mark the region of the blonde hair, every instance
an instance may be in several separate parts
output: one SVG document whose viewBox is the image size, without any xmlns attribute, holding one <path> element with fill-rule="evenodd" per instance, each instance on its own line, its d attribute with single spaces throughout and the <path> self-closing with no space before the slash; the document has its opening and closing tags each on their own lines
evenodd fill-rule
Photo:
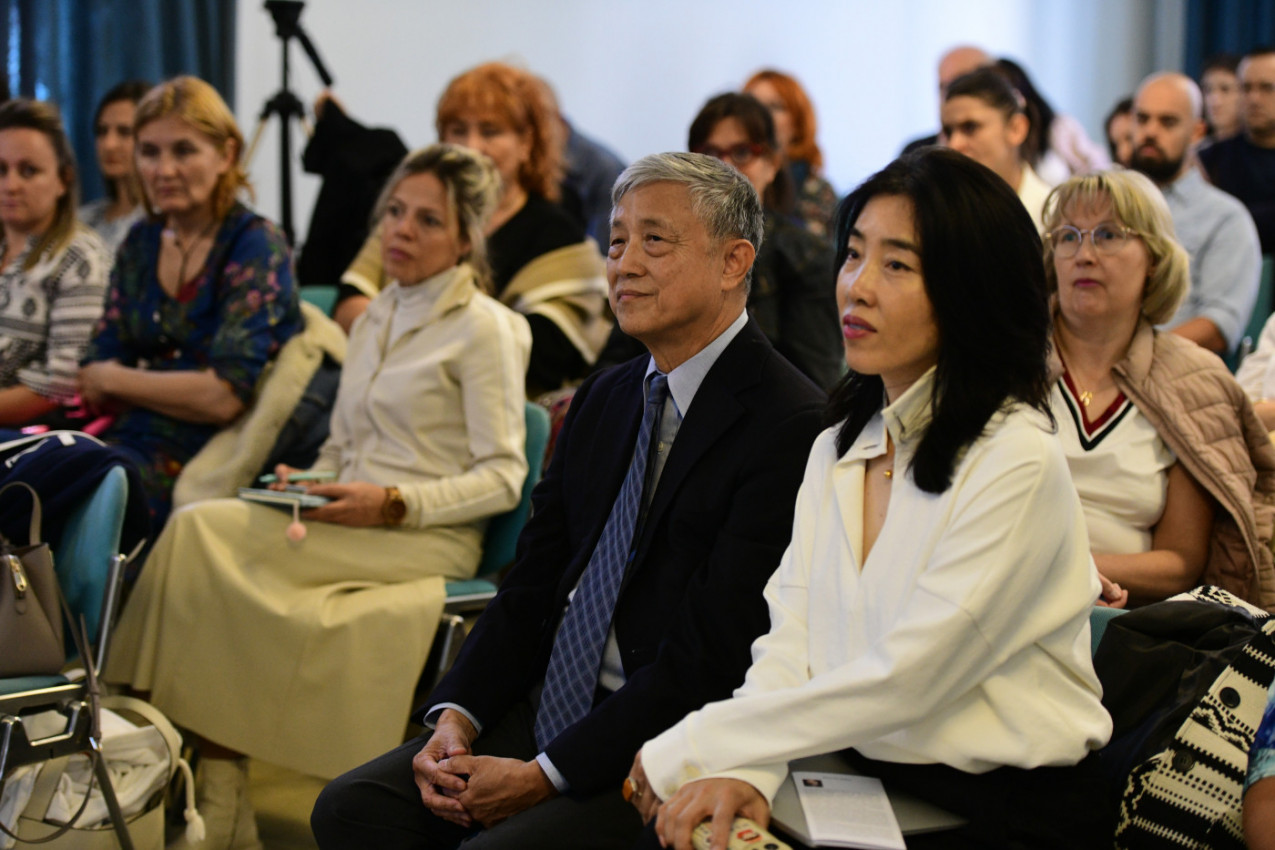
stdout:
<svg viewBox="0 0 1275 850">
<path fill-rule="evenodd" d="M 183 75 L 159 84 L 148 92 L 138 104 L 134 124 L 135 137 L 148 123 L 169 116 L 176 117 L 203 135 L 223 154 L 232 148 L 230 169 L 219 177 L 212 195 L 213 216 L 219 220 L 225 217 L 232 207 L 240 190 L 253 191 L 241 161 L 244 145 L 243 136 L 225 102 L 212 86 L 199 78 Z M 156 215 L 149 198 L 143 192 L 143 202 L 151 216 Z"/>
<path fill-rule="evenodd" d="M 78 181 L 75 157 L 63 125 L 58 108 L 51 103 L 19 98 L 0 104 L 0 131 L 11 129 L 29 129 L 37 131 L 48 140 L 55 156 L 57 175 L 66 188 L 56 203 L 53 220 L 48 228 L 36 237 L 32 248 L 23 264 L 23 270 L 30 270 L 45 256 L 53 257 L 71 242 L 77 228 Z"/>
<path fill-rule="evenodd" d="M 490 158 L 457 145 L 439 143 L 409 153 L 389 177 L 374 207 L 372 227 L 377 228 L 384 215 L 392 194 L 400 182 L 408 177 L 424 173 L 433 174 L 442 184 L 446 192 L 449 211 L 458 221 L 460 238 L 469 242 L 469 251 L 461 257 L 473 268 L 479 287 L 489 293 L 491 289 L 491 276 L 486 254 L 485 227 L 496 207 L 500 194 L 500 179 Z"/>
<path fill-rule="evenodd" d="M 1136 232 L 1147 248 L 1151 266 L 1143 293 L 1141 312 L 1153 324 L 1165 323 L 1174 315 L 1189 291 L 1189 258 L 1187 252 L 1176 240 L 1171 214 L 1161 192 L 1149 178 L 1133 170 L 1113 169 L 1070 178 L 1052 191 L 1044 204 L 1043 223 L 1047 234 L 1059 227 L 1066 211 L 1080 207 L 1096 207 L 1108 202 L 1118 223 Z M 1046 276 L 1050 292 L 1058 291 L 1052 239 L 1046 238 L 1043 243 Z"/>
</svg>

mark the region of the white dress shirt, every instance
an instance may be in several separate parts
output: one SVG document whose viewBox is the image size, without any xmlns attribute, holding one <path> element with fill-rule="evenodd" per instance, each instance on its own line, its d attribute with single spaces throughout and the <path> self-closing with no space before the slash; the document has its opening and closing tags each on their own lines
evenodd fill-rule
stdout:
<svg viewBox="0 0 1275 850">
<path fill-rule="evenodd" d="M 820 435 L 812 450 L 796 505 L 793 540 L 766 589 L 772 628 L 753 645 L 753 665 L 733 698 L 708 705 L 644 745 L 642 762 L 655 793 L 666 799 L 686 782 L 709 776 L 738 777 L 773 799 L 791 759 L 853 747 L 869 758 L 905 763 L 943 763 L 975 774 L 1006 765 L 1021 767 L 1074 764 L 1107 741 L 1111 728 L 1091 661 L 1088 616 L 1100 589 L 1079 505 L 1058 440 L 1041 414 L 1018 405 L 992 417 L 981 438 L 964 451 L 943 494 L 920 491 L 906 470 L 929 419 L 933 369 L 893 404 L 871 419 L 847 453 L 838 458 L 833 428 Z M 887 518 L 866 562 L 862 555 L 864 475 L 867 461 L 886 452 L 887 431 L 896 444 L 895 471 Z"/>
</svg>

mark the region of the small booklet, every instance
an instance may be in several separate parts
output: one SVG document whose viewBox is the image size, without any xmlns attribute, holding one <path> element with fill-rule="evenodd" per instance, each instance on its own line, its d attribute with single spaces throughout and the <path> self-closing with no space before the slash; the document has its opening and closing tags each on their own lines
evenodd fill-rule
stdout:
<svg viewBox="0 0 1275 850">
<path fill-rule="evenodd" d="M 817 846 L 853 848 L 867 848 L 871 850 L 905 850 L 905 843 L 889 800 L 880 780 L 872 777 L 820 772 L 793 772 L 792 777 L 807 823 L 809 836 Z"/>
<path fill-rule="evenodd" d="M 239 487 L 238 492 L 239 498 L 289 509 L 295 504 L 304 510 L 321 507 L 331 500 L 327 497 L 289 490 L 279 491 L 261 488 Z"/>
</svg>

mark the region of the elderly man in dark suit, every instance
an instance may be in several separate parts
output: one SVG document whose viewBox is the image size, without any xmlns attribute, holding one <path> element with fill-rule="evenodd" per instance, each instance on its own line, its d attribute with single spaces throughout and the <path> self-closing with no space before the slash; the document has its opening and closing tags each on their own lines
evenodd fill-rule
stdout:
<svg viewBox="0 0 1275 850">
<path fill-rule="evenodd" d="M 775 351 L 744 310 L 751 267 L 762 236 L 762 215 L 756 192 L 738 171 L 704 155 L 672 153 L 646 157 L 622 173 L 614 189 L 608 267 L 611 305 L 623 330 L 644 343 L 650 353 L 586 380 L 575 397 L 545 478 L 534 492 L 533 513 L 520 541 L 516 564 L 422 715 L 434 731 L 336 779 L 317 801 L 311 824 L 322 848 L 438 848 L 628 847 L 641 833 L 640 819 L 621 798 L 621 784 L 642 743 L 706 702 L 726 698 L 744 678 L 751 642 L 769 626 L 761 591 L 789 540 L 794 501 L 808 451 L 819 428 L 823 394 Z"/>
</svg>

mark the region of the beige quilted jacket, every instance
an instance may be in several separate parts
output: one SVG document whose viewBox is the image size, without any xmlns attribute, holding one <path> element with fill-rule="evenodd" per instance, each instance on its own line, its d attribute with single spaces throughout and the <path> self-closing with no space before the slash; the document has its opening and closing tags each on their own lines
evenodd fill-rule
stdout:
<svg viewBox="0 0 1275 850">
<path fill-rule="evenodd" d="M 1125 358 L 1114 366 L 1115 382 L 1155 428 L 1195 480 L 1208 491 L 1221 508 L 1214 518 L 1209 556 L 1201 582 L 1222 587 L 1245 600 L 1275 612 L 1275 572 L 1270 545 L 1275 525 L 1275 447 L 1253 410 L 1251 403 L 1219 358 L 1195 344 L 1173 334 L 1159 333 L 1143 320 L 1136 331 Z"/>
</svg>

